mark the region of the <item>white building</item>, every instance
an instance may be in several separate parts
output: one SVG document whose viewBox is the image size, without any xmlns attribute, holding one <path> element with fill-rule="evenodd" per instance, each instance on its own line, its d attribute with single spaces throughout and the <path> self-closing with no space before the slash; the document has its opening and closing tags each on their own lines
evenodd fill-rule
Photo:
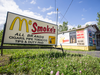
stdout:
<svg viewBox="0 0 100 75">
<path fill-rule="evenodd" d="M 87 50 L 91 50 L 100 49 L 100 32 L 97 26 L 95 25 L 92 25 L 84 27 L 71 30 L 67 31 L 59 32 L 58 35 L 58 44 L 57 42 L 58 47 L 62 47 L 60 46 L 61 44 L 63 48 L 70 49 L 74 49 Z"/>
</svg>

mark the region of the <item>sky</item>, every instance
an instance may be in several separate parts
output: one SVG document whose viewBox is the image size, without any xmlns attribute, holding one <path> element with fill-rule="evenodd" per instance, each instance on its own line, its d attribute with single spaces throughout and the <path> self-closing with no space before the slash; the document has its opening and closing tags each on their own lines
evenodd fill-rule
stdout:
<svg viewBox="0 0 100 75">
<path fill-rule="evenodd" d="M 71 1 L 73 0 L 0 0 L 0 29 L 1 31 L 4 27 L 4 24 L 6 21 L 7 12 L 9 11 L 10 12 L 16 13 L 21 15 L 29 17 L 40 20 L 55 24 L 56 24 L 57 14 L 56 8 L 57 9 L 58 7 L 58 25 L 62 25 L 64 21 L 67 22 L 68 20 L 68 27 L 69 29 L 75 27 L 77 27 L 79 25 L 85 26 L 87 24 L 97 24 L 97 12 L 100 12 L 100 0 L 75 0 Z M 70 4 L 71 2 L 72 1 L 72 4 L 70 5 Z M 69 5 L 71 6 L 69 7 L 69 6 Z M 70 8 L 68 9 L 68 8 L 68 7 Z M 67 12 L 67 8 L 68 10 Z M 66 14 L 64 13 L 66 12 Z M 65 17 L 64 15 L 65 14 Z"/>
</svg>

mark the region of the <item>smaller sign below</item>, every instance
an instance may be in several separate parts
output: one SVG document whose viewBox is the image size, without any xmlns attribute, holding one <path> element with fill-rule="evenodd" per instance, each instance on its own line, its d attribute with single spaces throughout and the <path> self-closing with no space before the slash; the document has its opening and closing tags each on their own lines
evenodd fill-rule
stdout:
<svg viewBox="0 0 100 75">
<path fill-rule="evenodd" d="M 49 44 L 55 44 L 55 36 L 49 36 L 49 41 L 48 39 Z"/>
<path fill-rule="evenodd" d="M 82 39 L 78 39 L 77 41 L 77 45 L 84 45 L 84 40 Z"/>
</svg>

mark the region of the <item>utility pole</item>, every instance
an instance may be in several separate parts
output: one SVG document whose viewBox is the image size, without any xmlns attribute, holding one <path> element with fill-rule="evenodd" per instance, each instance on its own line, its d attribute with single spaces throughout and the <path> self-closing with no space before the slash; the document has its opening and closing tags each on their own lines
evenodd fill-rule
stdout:
<svg viewBox="0 0 100 75">
<path fill-rule="evenodd" d="M 58 25 L 58 7 L 57 9 L 57 14 L 56 21 L 56 25 Z M 58 27 L 57 30 L 58 31 Z M 58 32 L 56 33 L 58 34 Z M 59 35 L 57 35 L 57 36 L 58 36 Z M 56 45 L 55 46 L 56 48 Z"/>
<path fill-rule="evenodd" d="M 56 21 L 56 25 L 58 25 L 58 7 L 57 9 L 57 16 Z"/>
</svg>

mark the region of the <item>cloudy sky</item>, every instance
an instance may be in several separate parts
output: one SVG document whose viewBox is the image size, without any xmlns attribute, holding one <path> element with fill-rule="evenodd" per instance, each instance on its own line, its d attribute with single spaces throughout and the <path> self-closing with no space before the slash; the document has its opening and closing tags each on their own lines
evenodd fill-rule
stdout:
<svg viewBox="0 0 100 75">
<path fill-rule="evenodd" d="M 58 24 L 62 24 L 65 20 L 66 23 L 68 20 L 68 24 L 69 28 L 76 27 L 78 26 L 76 25 L 80 25 L 85 26 L 87 24 L 95 24 L 97 23 L 96 18 L 97 20 L 97 12 L 99 12 L 100 10 L 100 0 L 73 0 L 73 1 L 71 0 L 0 0 L 0 30 L 2 30 L 4 26 L 4 24 L 6 20 L 7 13 L 8 11 L 19 14 L 33 18 L 48 22 L 55 24 L 56 24 L 56 8 L 58 8 Z M 72 3 L 70 7 L 68 6 L 70 5 L 71 1 L 72 1 Z M 69 9 L 67 8 L 69 7 Z M 65 13 L 65 17 L 64 15 Z M 68 9 L 68 12 L 67 10 Z"/>
</svg>

